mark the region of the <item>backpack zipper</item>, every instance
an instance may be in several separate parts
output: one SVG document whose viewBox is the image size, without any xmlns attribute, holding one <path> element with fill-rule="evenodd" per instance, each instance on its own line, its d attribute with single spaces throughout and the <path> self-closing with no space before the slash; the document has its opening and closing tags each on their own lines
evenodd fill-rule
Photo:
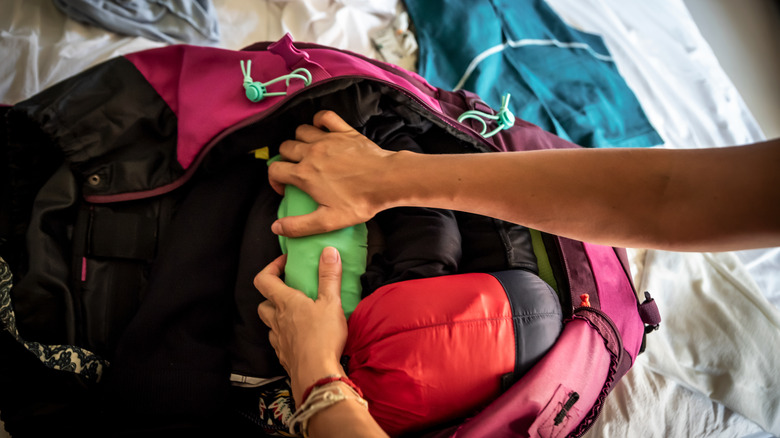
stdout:
<svg viewBox="0 0 780 438">
<path fill-rule="evenodd" d="M 623 343 L 619 331 L 614 323 L 608 315 L 599 309 L 582 306 L 575 309 L 572 318 L 585 319 L 590 324 L 592 324 L 587 317 L 580 314 L 589 312 L 597 315 L 606 321 L 612 332 L 612 335 L 617 345 L 617 349 L 618 353 L 616 358 L 611 359 L 609 373 L 605 382 L 605 387 L 610 379 L 614 378 L 617 371 L 617 367 L 623 354 Z M 578 427 L 568 436 L 575 437 L 580 437 L 587 433 L 593 426 L 600 416 L 603 410 L 605 400 L 608 393 L 604 394 L 604 388 L 603 386 L 594 406 L 598 405 L 595 413 L 589 412 L 583 419 Z M 583 428 L 582 424 L 588 421 L 587 426 Z M 600 330 L 596 329 L 600 334 L 604 337 Z"/>
<path fill-rule="evenodd" d="M 218 134 L 201 149 L 192 163 L 185 171 L 183 175 L 170 183 L 152 189 L 135 192 L 106 195 L 86 195 L 84 199 L 88 202 L 99 204 L 104 203 L 120 202 L 143 199 L 168 193 L 182 186 L 190 180 L 210 150 L 227 136 L 245 127 L 262 121 L 269 115 L 299 95 L 322 85 L 341 80 L 356 79 L 367 80 L 382 84 L 402 93 L 418 105 L 435 119 L 443 122 L 451 128 L 463 134 L 463 140 L 478 141 L 483 147 L 484 151 L 493 150 L 489 143 L 470 127 L 457 123 L 449 116 L 432 108 L 418 97 L 405 89 L 391 82 L 363 75 L 348 75 L 323 80 L 304 88 L 298 90 L 289 95 L 287 99 L 282 99 L 269 108 L 246 118 L 241 121 L 230 126 Z"/>
<path fill-rule="evenodd" d="M 618 356 L 622 355 L 623 345 L 619 330 L 615 324 L 607 314 L 603 311 L 599 309 L 593 307 L 583 306 L 579 306 L 574 309 L 573 317 L 577 316 L 578 313 L 586 313 L 588 312 L 593 313 L 601 317 L 605 321 L 606 321 L 611 329 L 613 335 L 618 346 Z"/>
</svg>

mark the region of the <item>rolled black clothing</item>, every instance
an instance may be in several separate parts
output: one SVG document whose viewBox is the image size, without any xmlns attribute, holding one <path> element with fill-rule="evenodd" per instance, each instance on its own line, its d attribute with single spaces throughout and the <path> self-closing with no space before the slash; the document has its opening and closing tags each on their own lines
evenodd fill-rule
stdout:
<svg viewBox="0 0 780 438">
<path fill-rule="evenodd" d="M 457 273 L 461 255 L 461 238 L 453 211 L 439 209 L 402 207 L 392 209 L 379 213 L 375 218 L 383 234 L 384 250 L 372 257 L 361 280 L 364 297 L 384 285 L 400 281 L 454 274 Z"/>
<path fill-rule="evenodd" d="M 461 254 L 461 240 L 454 213 L 448 210 L 414 207 L 392 208 L 378 213 L 374 219 L 378 231 L 382 232 L 383 250 L 373 256 L 367 265 L 366 272 L 361 278 L 364 297 L 384 285 L 400 281 L 454 274 L 458 271 Z M 416 137 L 430 129 L 433 124 L 418 114 L 384 96 L 382 102 L 386 110 L 368 121 L 361 131 L 382 148 L 395 151 L 405 150 L 424 154 L 423 147 L 416 142 Z"/>
<path fill-rule="evenodd" d="M 455 212 L 463 244 L 463 253 L 459 273 L 501 271 L 515 269 L 524 269 L 537 275 L 538 269 L 529 231 L 526 227 L 501 220 L 464 212 Z"/>
</svg>

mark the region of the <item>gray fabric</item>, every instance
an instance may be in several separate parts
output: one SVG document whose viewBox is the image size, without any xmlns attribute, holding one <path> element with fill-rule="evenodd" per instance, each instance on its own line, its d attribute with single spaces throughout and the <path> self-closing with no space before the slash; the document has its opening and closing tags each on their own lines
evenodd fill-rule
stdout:
<svg viewBox="0 0 780 438">
<path fill-rule="evenodd" d="M 140 36 L 170 44 L 185 43 L 200 45 L 216 45 L 219 41 L 220 36 L 216 12 L 210 0 L 53 0 L 54 4 L 69 17 L 80 22 L 101 27 L 117 33 L 134 36 Z"/>
</svg>

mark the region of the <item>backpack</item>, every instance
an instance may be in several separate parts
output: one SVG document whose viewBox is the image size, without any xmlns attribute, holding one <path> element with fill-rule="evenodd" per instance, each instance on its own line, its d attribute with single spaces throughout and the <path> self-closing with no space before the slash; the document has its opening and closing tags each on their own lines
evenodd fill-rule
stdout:
<svg viewBox="0 0 780 438">
<path fill-rule="evenodd" d="M 0 219 L 0 288 L 1 414 L 9 432 L 19 436 L 68 431 L 104 436 L 158 432 L 257 434 L 266 421 L 257 415 L 258 392 L 275 376 L 284 375 L 255 311 L 261 299 L 250 282 L 256 272 L 280 254 L 278 239 L 270 231 L 280 199 L 268 186 L 266 164 L 251 157 L 264 146 L 272 153 L 319 109 L 332 109 L 382 147 L 416 149 L 426 153 L 480 153 L 578 147 L 512 116 L 507 107 L 496 112 L 469 91 L 451 92 L 433 87 L 416 74 L 356 54 L 314 44 L 294 43 L 289 35 L 274 43 L 260 43 L 239 51 L 181 45 L 144 51 L 109 60 L 2 111 L 2 215 Z M 634 290 L 624 250 L 571 240 L 480 216 L 432 209 L 393 209 L 375 218 L 386 249 L 375 253 L 361 281 L 365 297 L 349 321 L 371 321 L 372 300 L 396 297 L 393 289 L 419 297 L 414 287 L 456 289 L 475 280 L 486 283 L 510 323 L 505 341 L 519 343 L 518 308 L 500 303 L 513 300 L 509 284 L 533 284 L 540 289 L 541 313 L 559 313 L 550 344 L 521 366 L 515 353 L 494 378 L 501 380 L 484 399 L 444 423 L 398 431 L 433 436 L 580 436 L 594 422 L 608 393 L 633 364 L 646 336 L 661 320 L 649 294 L 640 305 Z M 344 364 L 355 373 L 370 370 L 356 361 L 366 343 L 352 334 Z"/>
</svg>

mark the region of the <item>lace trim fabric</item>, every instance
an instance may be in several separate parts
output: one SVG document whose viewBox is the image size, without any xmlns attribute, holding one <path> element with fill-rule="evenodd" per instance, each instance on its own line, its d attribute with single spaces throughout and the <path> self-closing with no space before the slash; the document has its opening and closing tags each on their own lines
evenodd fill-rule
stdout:
<svg viewBox="0 0 780 438">
<path fill-rule="evenodd" d="M 13 277 L 10 269 L 4 259 L 0 258 L 0 322 L 3 330 L 8 332 L 31 353 L 37 357 L 44 365 L 52 369 L 75 373 L 92 382 L 99 382 L 105 368 L 109 365 L 107 361 L 93 353 L 80 347 L 69 345 L 50 345 L 37 342 L 26 341 L 21 337 L 17 328 L 15 315 L 11 303 L 11 291 L 13 283 Z"/>
</svg>

